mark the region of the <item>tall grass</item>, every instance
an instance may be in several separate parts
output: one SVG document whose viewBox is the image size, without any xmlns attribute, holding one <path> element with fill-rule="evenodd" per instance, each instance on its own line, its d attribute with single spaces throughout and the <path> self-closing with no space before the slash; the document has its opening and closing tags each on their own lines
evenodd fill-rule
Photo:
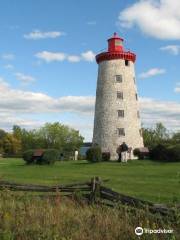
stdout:
<svg viewBox="0 0 180 240">
<path fill-rule="evenodd" d="M 147 211 L 141 210 L 137 210 L 127 207 L 119 206 L 113 209 L 111 208 L 99 206 L 89 206 L 85 204 L 80 204 L 72 200 L 66 199 L 63 198 L 59 195 L 54 198 L 44 198 L 22 193 L 16 193 L 8 191 L 2 191 L 0 194 L 0 239 L 3 240 L 82 240 L 131 240 L 138 239 L 134 232 L 135 227 L 140 226 L 153 229 L 164 228 L 174 230 L 174 235 L 168 235 L 163 234 L 153 235 L 147 234 L 142 235 L 141 239 L 180 239 L 180 232 L 178 232 L 180 228 L 180 216 L 177 215 L 175 219 L 169 219 L 158 216 L 152 215 Z"/>
<path fill-rule="evenodd" d="M 169 204 L 173 201 L 180 202 L 180 191 L 177 190 L 180 188 L 180 163 L 161 163 L 145 160 L 138 160 L 130 161 L 126 164 L 115 162 L 103 162 L 94 164 L 83 161 L 68 161 L 56 162 L 54 166 L 36 166 L 38 165 L 27 166 L 22 159 L 0 159 L 0 180 L 26 184 L 55 185 L 89 181 L 92 177 L 97 176 L 101 177 L 101 179 L 110 179 L 105 185 L 120 193 L 141 199 L 147 200 L 156 203 L 165 203 Z"/>
</svg>

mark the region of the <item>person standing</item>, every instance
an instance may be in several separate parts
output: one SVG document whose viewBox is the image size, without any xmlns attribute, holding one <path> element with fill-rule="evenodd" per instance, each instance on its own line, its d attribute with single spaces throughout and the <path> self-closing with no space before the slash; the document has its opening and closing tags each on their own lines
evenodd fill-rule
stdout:
<svg viewBox="0 0 180 240">
<path fill-rule="evenodd" d="M 75 161 L 78 160 L 78 151 L 76 150 L 75 149 L 74 158 Z"/>
<path fill-rule="evenodd" d="M 122 161 L 121 156 L 121 145 L 119 145 L 116 151 L 118 155 L 118 161 L 121 162 Z"/>
<path fill-rule="evenodd" d="M 63 161 L 64 159 L 64 154 L 62 152 L 60 155 L 60 160 Z"/>
<path fill-rule="evenodd" d="M 124 142 L 120 145 L 121 149 L 121 161 L 123 162 L 127 162 L 127 157 L 128 145 Z"/>
</svg>

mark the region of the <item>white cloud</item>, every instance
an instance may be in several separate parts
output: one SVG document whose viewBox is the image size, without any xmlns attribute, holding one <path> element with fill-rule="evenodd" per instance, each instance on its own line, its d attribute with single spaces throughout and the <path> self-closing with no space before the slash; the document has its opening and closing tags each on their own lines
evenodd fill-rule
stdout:
<svg viewBox="0 0 180 240">
<path fill-rule="evenodd" d="M 3 54 L 2 57 L 3 60 L 14 60 L 15 56 L 14 54 L 8 53 L 7 54 Z"/>
<path fill-rule="evenodd" d="M 152 126 L 156 124 L 158 122 L 162 122 L 169 130 L 174 131 L 180 130 L 180 104 L 179 102 L 171 101 L 160 101 L 155 99 L 149 98 L 140 98 L 140 103 L 141 115 L 142 121 L 145 126 Z"/>
<path fill-rule="evenodd" d="M 24 38 L 29 39 L 35 40 L 44 39 L 51 38 L 55 38 L 65 35 L 65 33 L 64 32 L 56 31 L 43 32 L 39 30 L 35 30 L 29 33 L 24 35 Z"/>
<path fill-rule="evenodd" d="M 45 62 L 50 63 L 48 62 L 58 61 L 62 61 L 66 60 L 70 62 L 78 62 L 84 60 L 84 61 L 93 62 L 95 59 L 95 53 L 92 52 L 94 51 L 89 50 L 85 52 L 84 52 L 80 55 L 69 55 L 65 53 L 59 52 L 52 52 L 46 51 L 40 52 L 34 55 L 38 58 L 45 61 Z"/>
<path fill-rule="evenodd" d="M 94 53 L 90 50 L 88 51 L 81 54 L 81 55 L 84 60 L 87 61 L 93 62 L 95 59 L 95 53 Z"/>
<path fill-rule="evenodd" d="M 87 138 L 85 139 L 91 140 L 93 119 L 95 100 L 94 96 L 70 96 L 55 98 L 52 97 L 40 92 L 33 92 L 20 90 L 12 88 L 6 81 L 0 78 L 0 128 L 10 130 L 14 124 L 16 124 L 26 128 L 36 128 L 44 124 L 46 117 L 50 115 L 52 120 L 53 116 L 55 121 L 59 121 L 64 124 L 68 124 L 76 129 L 80 130 L 81 134 Z M 60 116 L 66 112 L 70 113 L 73 117 L 68 120 L 61 120 Z"/>
<path fill-rule="evenodd" d="M 180 93 L 180 82 L 177 82 L 176 85 L 175 89 L 174 87 L 174 92 L 176 93 Z"/>
<path fill-rule="evenodd" d="M 171 54 L 176 55 L 180 54 L 180 45 L 166 45 L 168 46 L 161 47 L 160 50 L 169 52 Z"/>
<path fill-rule="evenodd" d="M 5 67 L 3 68 L 11 70 L 15 68 L 14 67 L 12 64 L 8 64 L 3 66 Z"/>
<path fill-rule="evenodd" d="M 175 87 L 174 91 L 177 93 L 180 93 L 180 87 Z"/>
<path fill-rule="evenodd" d="M 150 69 L 148 71 L 144 72 L 139 75 L 140 78 L 147 78 L 162 74 L 163 74 L 167 71 L 164 69 L 157 68 L 154 68 Z"/>
<path fill-rule="evenodd" d="M 40 92 L 33 92 L 14 89 L 5 81 L 0 77 L 0 112 L 8 112 L 8 111 L 16 113 L 39 113 L 62 112 L 78 112 L 88 114 L 93 112 L 94 105 L 94 101 L 95 101 L 94 97 L 88 96 L 69 96 L 57 98 L 54 98 Z"/>
<path fill-rule="evenodd" d="M 6 128 L 10 129 L 14 123 L 29 128 L 38 127 L 44 123 L 45 118 L 41 116 L 49 116 L 49 114 L 54 121 L 62 121 L 59 117 L 60 112 L 62 114 L 66 112 L 70 113 L 73 117 L 62 123 L 68 124 L 80 130 L 81 134 L 86 137 L 86 139 L 91 140 L 92 135 L 95 100 L 95 96 L 67 96 L 56 98 L 50 96 L 41 92 L 24 91 L 22 90 L 12 88 L 7 82 L 0 78 L 0 128 Z M 144 126 L 152 127 L 156 122 L 161 122 L 168 128 L 173 131 L 180 130 L 180 103 L 173 101 L 160 101 L 155 99 L 149 98 L 140 98 L 140 102 L 141 116 Z"/>
<path fill-rule="evenodd" d="M 34 118 L 28 117 L 16 116 L 15 114 L 7 113 L 0 113 L 0 128 L 8 131 L 11 130 L 13 125 L 18 125 L 24 128 L 28 129 L 32 129 L 37 128 L 43 125 L 45 123 L 42 121 L 32 119 Z"/>
<path fill-rule="evenodd" d="M 92 114 L 94 111 L 95 97 L 91 96 L 64 96 L 66 97 L 62 97 L 58 99 L 55 105 L 56 109 L 57 108 L 61 111 L 77 112 L 85 114 Z"/>
<path fill-rule="evenodd" d="M 26 84 L 24 85 L 34 82 L 36 79 L 35 78 L 29 75 L 26 75 L 22 73 L 18 72 L 16 73 L 15 74 L 16 78 L 20 81 L 22 82 L 20 83 Z"/>
<path fill-rule="evenodd" d="M 61 61 L 65 60 L 66 56 L 64 53 L 59 52 L 55 52 L 43 51 L 44 52 L 40 52 L 35 55 L 36 57 L 45 61 L 48 63 L 54 61 Z"/>
<path fill-rule="evenodd" d="M 0 79 L 0 91 L 1 91 L 8 88 L 9 86 L 9 85 L 1 76 Z"/>
<path fill-rule="evenodd" d="M 139 27 L 142 32 L 152 37 L 159 39 L 177 40 L 180 39 L 180 1 L 178 0 L 140 0 L 126 8 L 120 12 L 118 20 L 118 24 L 122 27 L 129 28 L 135 26 Z"/>
<path fill-rule="evenodd" d="M 90 118 L 85 116 L 81 116 L 80 115 L 81 119 L 74 120 L 73 118 L 73 121 L 67 121 L 66 124 L 71 127 L 75 129 L 78 129 L 83 137 L 85 137 L 85 141 L 91 142 L 92 141 L 93 129 L 93 116 Z"/>
<path fill-rule="evenodd" d="M 78 62 L 82 59 L 78 56 L 74 55 L 69 55 L 67 58 L 68 61 L 71 62 Z"/>
</svg>

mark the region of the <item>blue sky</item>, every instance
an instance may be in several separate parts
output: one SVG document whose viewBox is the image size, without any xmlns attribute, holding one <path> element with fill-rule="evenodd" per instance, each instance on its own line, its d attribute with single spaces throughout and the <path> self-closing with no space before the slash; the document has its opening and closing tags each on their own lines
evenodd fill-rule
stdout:
<svg viewBox="0 0 180 240">
<path fill-rule="evenodd" d="M 86 140 L 91 140 L 92 134 L 95 95 L 96 89 L 97 71 L 98 67 L 93 57 L 108 46 L 106 41 L 115 31 L 125 39 L 124 45 L 126 49 L 130 49 L 137 54 L 136 71 L 138 90 L 140 98 L 141 114 L 143 125 L 152 126 L 157 122 L 162 121 L 170 131 L 176 131 L 180 129 L 180 12 L 180 2 L 176 0 L 168 0 L 116 1 L 108 0 L 104 1 L 62 0 L 31 0 L 27 1 L 19 0 L 0 0 L 0 7 L 0 114 L 0 128 L 11 129 L 13 124 L 17 124 L 27 128 L 40 127 L 46 120 L 51 122 L 58 121 L 71 126 L 79 130 Z"/>
</svg>

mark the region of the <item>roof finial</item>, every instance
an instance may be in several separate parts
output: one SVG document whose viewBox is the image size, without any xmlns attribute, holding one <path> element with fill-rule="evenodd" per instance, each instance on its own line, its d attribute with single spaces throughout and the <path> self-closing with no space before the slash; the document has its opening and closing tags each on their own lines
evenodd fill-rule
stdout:
<svg viewBox="0 0 180 240">
<path fill-rule="evenodd" d="M 114 31 L 114 37 L 118 36 L 117 35 L 116 31 L 115 33 Z"/>
</svg>

